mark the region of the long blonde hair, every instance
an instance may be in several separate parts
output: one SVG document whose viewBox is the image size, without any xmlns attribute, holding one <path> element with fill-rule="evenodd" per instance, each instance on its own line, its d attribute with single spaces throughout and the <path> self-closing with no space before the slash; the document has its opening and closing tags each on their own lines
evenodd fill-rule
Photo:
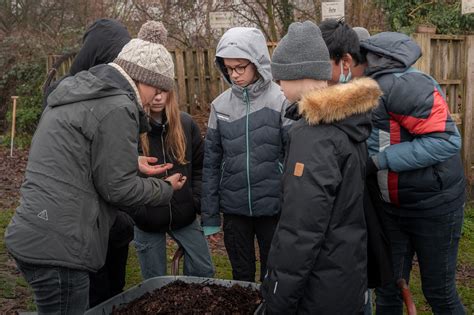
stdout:
<svg viewBox="0 0 474 315">
<path fill-rule="evenodd" d="M 180 117 L 180 113 L 179 106 L 176 99 L 176 93 L 172 90 L 168 92 L 167 103 L 163 111 L 165 112 L 168 123 L 168 130 L 166 134 L 164 146 L 166 152 L 176 161 L 180 164 L 183 165 L 187 163 L 185 156 L 186 148 L 186 141 Z M 150 152 L 148 134 L 143 132 L 140 136 L 142 150 L 145 156 L 149 156 Z M 158 162 L 162 164 L 162 161 Z M 149 109 L 147 111 L 148 114 Z"/>
</svg>

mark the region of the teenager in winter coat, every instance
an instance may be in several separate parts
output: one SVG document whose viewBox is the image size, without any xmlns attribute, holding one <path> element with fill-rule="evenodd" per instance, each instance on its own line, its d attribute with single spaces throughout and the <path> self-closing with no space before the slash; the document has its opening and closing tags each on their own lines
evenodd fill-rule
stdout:
<svg viewBox="0 0 474 315">
<path fill-rule="evenodd" d="M 129 244 L 133 237 L 133 230 L 134 222 L 126 212 L 122 211 L 118 211 L 117 216 L 110 230 L 106 261 L 103 267 L 96 273 L 90 273 L 90 289 L 89 300 L 90 308 L 122 292 L 125 285 L 126 267 L 128 255 Z M 123 46 L 129 42 L 131 38 L 125 26 L 116 20 L 110 19 L 99 19 L 88 28 L 83 37 L 83 44 L 80 50 L 75 57 L 68 75 L 56 81 L 49 85 L 52 78 L 54 77 L 55 71 L 50 71 L 47 81 L 48 86 L 44 86 L 44 101 L 43 106 L 45 110 L 47 105 L 47 98 L 63 79 L 84 70 L 88 70 L 94 66 L 111 62 L 116 58 Z M 56 70 L 53 66 L 52 70 Z"/>
<path fill-rule="evenodd" d="M 167 259 L 166 250 L 166 234 L 170 235 L 184 251 L 184 261 L 183 270 L 185 275 L 203 277 L 213 277 L 214 271 L 208 245 L 201 226 L 196 217 L 200 210 L 203 153 L 203 140 L 198 126 L 189 114 L 179 111 L 174 90 L 167 91 L 161 90 L 155 97 L 150 107 L 150 120 L 151 130 L 146 134 L 142 135 L 141 148 L 146 156 L 156 157 L 160 163 L 171 163 L 175 166 L 166 172 L 165 176 L 169 176 L 175 173 L 185 174 L 187 180 L 183 187 L 174 193 L 173 197 L 169 204 L 156 207 L 150 206 L 140 207 L 134 218 L 136 223 L 134 243 L 136 247 L 141 268 L 141 272 L 144 279 L 166 275 L 166 263 Z"/>
<path fill-rule="evenodd" d="M 381 93 L 376 82 L 370 79 L 354 80 L 346 84 L 328 87 L 327 81 L 331 79 L 331 67 L 329 54 L 318 27 L 314 23 L 307 21 L 303 23 L 293 23 L 274 51 L 272 62 L 272 72 L 288 99 L 296 102 L 288 111 L 288 116 L 298 120 L 290 129 L 283 178 L 282 213 L 272 243 L 267 263 L 268 272 L 261 286 L 267 314 L 361 314 L 367 301 L 367 237 L 363 203 L 364 195 L 365 167 L 367 159 L 367 148 L 366 141 L 371 131 L 370 112 L 377 104 Z"/>
<path fill-rule="evenodd" d="M 368 31 L 363 28 L 352 28 L 342 20 L 338 19 L 326 19 L 319 26 L 330 55 L 332 68 L 332 78 L 329 82 L 330 85 L 335 84 L 345 84 L 351 80 L 363 76 L 366 65 L 365 55 L 361 53 L 360 45 L 359 41 L 361 37 L 369 38 Z M 377 193 L 370 193 L 368 186 L 372 187 L 377 185 L 377 180 L 376 176 L 372 175 L 366 178 L 366 188 L 364 206 L 367 229 L 368 241 L 367 245 L 368 255 L 368 263 L 367 267 L 368 275 L 368 288 L 374 288 L 383 285 L 393 281 L 393 271 L 391 257 L 390 243 L 386 232 L 383 227 L 383 211 L 379 211 L 379 204 L 381 201 Z M 368 303 L 365 312 L 366 315 L 372 314 L 372 303 Z M 371 301 L 371 291 L 369 291 L 369 301 Z M 354 30 L 358 29 L 360 35 Z"/>
<path fill-rule="evenodd" d="M 221 221 L 220 212 L 224 212 L 224 242 L 232 267 L 234 280 L 255 281 L 255 252 L 254 243 L 256 235 L 259 247 L 261 263 L 261 279 L 265 271 L 267 256 L 280 210 L 280 185 L 284 145 L 289 120 L 285 119 L 284 115 L 287 102 L 279 87 L 272 81 L 269 53 L 263 33 L 255 28 L 236 27 L 229 30 L 224 34 L 218 44 L 216 52 L 216 64 L 224 79 L 231 87 L 215 99 L 212 103 L 206 138 L 203 177 L 202 218 L 205 235 L 211 235 L 219 232 Z"/>
<path fill-rule="evenodd" d="M 465 310 L 457 294 L 455 278 L 458 248 L 463 219 L 465 196 L 465 179 L 460 155 L 461 137 L 451 115 L 442 90 L 434 79 L 414 68 L 414 64 L 421 55 L 420 47 L 409 37 L 401 33 L 383 32 L 362 41 L 360 46 L 367 51 L 367 67 L 365 72 L 376 80 L 384 93 L 372 116 L 373 128 L 368 144 L 370 158 L 367 165 L 369 174 L 376 174 L 378 181 L 377 193 L 383 200 L 379 209 L 385 213 L 384 221 L 392 247 L 392 258 L 395 277 L 390 284 L 376 290 L 377 314 L 402 314 L 402 298 L 395 281 L 401 278 L 409 280 L 413 257 L 415 253 L 419 263 L 423 293 L 435 314 L 464 314 Z"/>
<path fill-rule="evenodd" d="M 64 79 L 48 97 L 48 105 L 43 114 L 32 141 L 25 178 L 21 188 L 22 199 L 5 233 L 6 247 L 15 259 L 23 275 L 32 288 L 39 313 L 83 314 L 89 305 L 89 272 L 96 272 L 105 262 L 109 232 L 117 214 L 117 207 L 141 205 L 145 204 L 155 206 L 168 203 L 174 191 L 182 187 L 186 178 L 179 180 L 179 174 L 166 178 L 167 182 L 154 178 L 140 178 L 137 170 L 147 171 L 138 162 L 138 142 L 141 116 L 145 115 L 143 110 L 153 99 L 158 89 L 172 89 L 174 77 L 172 58 L 166 48 L 156 42 L 155 22 L 148 22 L 141 28 L 138 39 L 133 39 L 125 45 L 113 63 L 97 66 Z M 157 169 L 163 171 L 170 167 L 165 166 Z"/>
</svg>

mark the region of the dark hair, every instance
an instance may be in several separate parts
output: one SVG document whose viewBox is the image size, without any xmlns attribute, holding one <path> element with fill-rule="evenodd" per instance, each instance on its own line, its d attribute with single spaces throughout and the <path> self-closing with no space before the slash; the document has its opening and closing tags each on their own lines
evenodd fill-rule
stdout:
<svg viewBox="0 0 474 315">
<path fill-rule="evenodd" d="M 352 27 L 345 23 L 344 19 L 328 19 L 320 23 L 319 27 L 322 33 L 322 36 L 326 44 L 330 54 L 330 58 L 334 60 L 337 65 L 345 54 L 350 54 L 357 65 L 366 62 L 365 55 L 361 54 L 359 39 L 357 33 L 352 28 Z"/>
</svg>

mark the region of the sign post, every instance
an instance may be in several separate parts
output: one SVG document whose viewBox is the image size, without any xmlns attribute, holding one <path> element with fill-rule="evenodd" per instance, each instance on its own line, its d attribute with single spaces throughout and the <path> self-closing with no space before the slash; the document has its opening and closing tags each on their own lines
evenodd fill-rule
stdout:
<svg viewBox="0 0 474 315">
<path fill-rule="evenodd" d="M 220 12 L 211 12 L 209 13 L 209 17 L 210 27 L 213 29 L 224 29 L 229 28 L 233 26 L 233 13 L 229 11 L 222 11 Z"/>
<path fill-rule="evenodd" d="M 462 0 L 462 14 L 465 14 L 474 13 L 474 0 Z"/>
<path fill-rule="evenodd" d="M 322 21 L 326 20 L 327 19 L 337 19 L 342 18 L 346 15 L 345 14 L 344 0 L 340 0 L 338 1 L 334 1 L 322 2 L 321 5 L 321 13 Z"/>
<path fill-rule="evenodd" d="M 12 123 L 11 136 L 11 140 L 10 157 L 14 156 L 13 155 L 13 148 L 15 132 L 16 124 L 16 108 L 18 96 L 12 96 L 13 103 L 12 116 Z"/>
</svg>

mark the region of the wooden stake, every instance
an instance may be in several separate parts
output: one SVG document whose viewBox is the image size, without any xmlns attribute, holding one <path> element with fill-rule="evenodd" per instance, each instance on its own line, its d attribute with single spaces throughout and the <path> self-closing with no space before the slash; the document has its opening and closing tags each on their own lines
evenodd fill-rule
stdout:
<svg viewBox="0 0 474 315">
<path fill-rule="evenodd" d="M 13 104 L 12 116 L 12 120 L 11 139 L 11 144 L 10 157 L 14 156 L 13 155 L 13 147 L 15 134 L 16 120 L 16 107 L 18 96 L 12 96 Z"/>
</svg>

